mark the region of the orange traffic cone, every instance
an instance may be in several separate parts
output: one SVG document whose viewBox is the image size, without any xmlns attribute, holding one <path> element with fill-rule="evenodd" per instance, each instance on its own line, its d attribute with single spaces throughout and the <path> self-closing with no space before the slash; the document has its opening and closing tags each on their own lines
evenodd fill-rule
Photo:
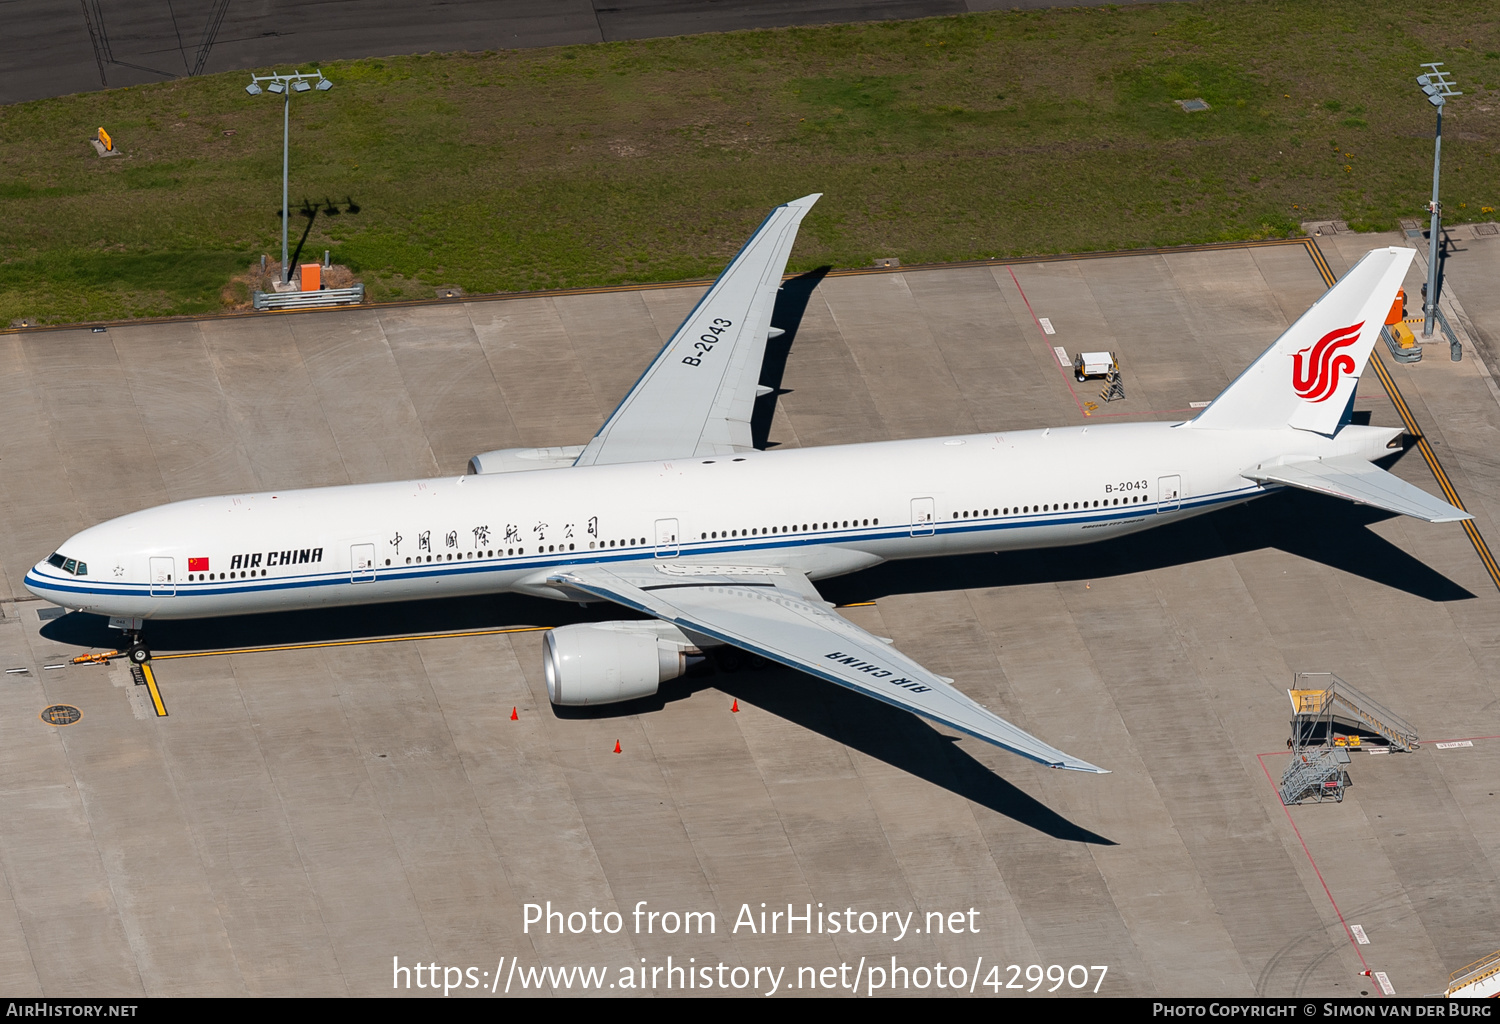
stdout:
<svg viewBox="0 0 1500 1024">
<path fill-rule="evenodd" d="M 510 716 L 510 720 L 514 721 L 518 721 L 518 711 L 516 707 L 513 707 L 512 715 Z"/>
<path fill-rule="evenodd" d="M 740 709 L 739 710 L 737 699 L 735 699 L 732 706 L 731 711 L 733 713 L 738 713 Z"/>
<path fill-rule="evenodd" d="M 619 741 L 617 740 L 613 752 L 617 754 L 622 752 L 621 746 Z"/>
</svg>

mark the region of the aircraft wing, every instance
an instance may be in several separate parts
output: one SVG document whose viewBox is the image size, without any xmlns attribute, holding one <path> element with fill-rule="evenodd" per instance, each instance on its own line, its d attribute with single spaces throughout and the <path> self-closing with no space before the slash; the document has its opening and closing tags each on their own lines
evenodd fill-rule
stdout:
<svg viewBox="0 0 1500 1024">
<path fill-rule="evenodd" d="M 1344 456 L 1319 460 L 1311 460 L 1276 466 L 1264 466 L 1242 473 L 1246 478 L 1260 482 L 1272 482 L 1332 496 L 1437 523 L 1473 519 L 1470 514 L 1434 496 L 1357 456 Z"/>
<path fill-rule="evenodd" d="M 593 594 L 674 624 L 686 632 L 716 639 L 928 718 L 1051 767 L 1099 773 L 1106 771 L 1058 750 L 977 705 L 943 678 L 922 667 L 885 641 L 855 626 L 822 601 L 805 575 L 791 568 L 692 564 L 673 560 L 578 567 L 555 572 L 547 581 Z"/>
<path fill-rule="evenodd" d="M 822 194 L 813 194 L 775 208 L 694 309 L 573 465 L 582 466 L 731 454 L 753 448 L 750 426 L 776 294 L 801 220 Z"/>
</svg>

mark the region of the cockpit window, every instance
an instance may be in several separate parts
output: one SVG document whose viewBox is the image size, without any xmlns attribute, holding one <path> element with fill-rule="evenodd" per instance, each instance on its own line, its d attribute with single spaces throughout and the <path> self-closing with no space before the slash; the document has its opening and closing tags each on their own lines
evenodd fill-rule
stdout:
<svg viewBox="0 0 1500 1024">
<path fill-rule="evenodd" d="M 71 574 L 78 575 L 86 575 L 88 571 L 86 563 L 67 558 L 59 553 L 53 553 L 46 561 L 50 564 Z"/>
</svg>

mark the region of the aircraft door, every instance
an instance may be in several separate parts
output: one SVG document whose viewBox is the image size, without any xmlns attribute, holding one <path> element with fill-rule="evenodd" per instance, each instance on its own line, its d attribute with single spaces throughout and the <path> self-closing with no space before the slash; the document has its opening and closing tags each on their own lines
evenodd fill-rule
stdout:
<svg viewBox="0 0 1500 1024">
<path fill-rule="evenodd" d="M 359 544 L 351 546 L 351 582 L 356 584 L 374 581 L 376 573 L 375 564 L 375 549 L 373 544 Z"/>
<path fill-rule="evenodd" d="M 170 597 L 175 596 L 175 559 L 171 557 L 151 557 L 149 561 L 150 573 L 150 596 L 157 597 Z"/>
<path fill-rule="evenodd" d="M 680 551 L 678 519 L 662 519 L 656 521 L 655 528 L 656 539 L 655 558 L 676 558 Z"/>
<path fill-rule="evenodd" d="M 930 536 L 934 534 L 935 512 L 935 506 L 934 499 L 929 497 L 911 499 L 911 536 Z"/>
<path fill-rule="evenodd" d="M 1176 511 L 1180 508 L 1181 492 L 1181 477 L 1174 475 L 1159 478 L 1158 490 L 1159 496 L 1157 511 L 1163 513 Z"/>
</svg>

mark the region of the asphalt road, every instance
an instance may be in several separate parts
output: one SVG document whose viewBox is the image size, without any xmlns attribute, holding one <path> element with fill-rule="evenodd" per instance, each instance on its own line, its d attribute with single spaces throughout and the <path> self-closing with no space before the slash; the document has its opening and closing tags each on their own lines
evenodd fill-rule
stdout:
<svg viewBox="0 0 1500 1024">
<path fill-rule="evenodd" d="M 149 82 L 195 74 L 391 54 L 535 47 L 797 25 L 916 18 L 986 10 L 1100 5 L 1104 0 L 771 0 L 467 0 L 323 0 L 315 3 L 269 0 L 82 0 L 78 4 L 43 0 L 0 0 L 0 23 L 6 26 L 6 44 L 0 60 L 0 104 Z"/>
</svg>

